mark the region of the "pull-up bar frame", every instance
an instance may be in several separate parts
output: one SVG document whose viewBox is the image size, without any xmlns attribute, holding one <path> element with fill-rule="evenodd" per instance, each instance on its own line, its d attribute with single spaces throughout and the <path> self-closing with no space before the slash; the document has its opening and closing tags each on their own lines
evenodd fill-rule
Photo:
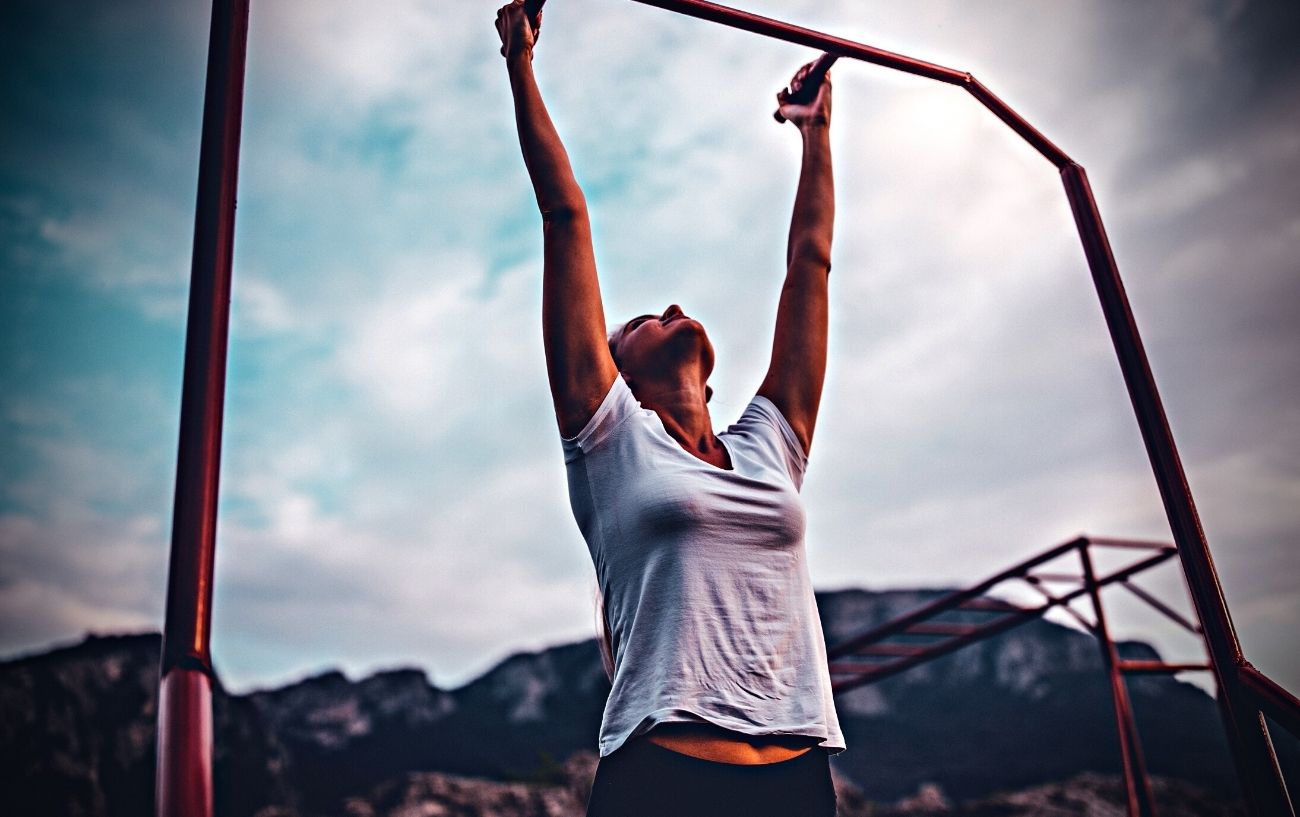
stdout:
<svg viewBox="0 0 1300 817">
<path fill-rule="evenodd" d="M 249 0 L 214 0 L 209 48 L 184 371 L 175 504 L 160 683 L 157 813 L 163 817 L 209 817 L 212 812 L 212 739 L 210 630 L 217 501 L 237 177 Z M 1256 670 L 1244 658 L 1136 324 L 1084 169 L 970 74 L 703 0 L 634 0 L 647 5 L 962 87 L 1059 169 L 1199 618 L 1220 692 L 1218 702 L 1237 770 L 1253 816 L 1295 816 L 1260 707 L 1295 723 L 1295 699 Z"/>
</svg>

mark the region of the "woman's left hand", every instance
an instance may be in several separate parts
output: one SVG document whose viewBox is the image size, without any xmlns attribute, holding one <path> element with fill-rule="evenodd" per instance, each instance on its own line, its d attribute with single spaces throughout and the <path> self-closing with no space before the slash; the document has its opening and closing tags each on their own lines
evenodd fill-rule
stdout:
<svg viewBox="0 0 1300 817">
<path fill-rule="evenodd" d="M 501 55 L 508 58 L 518 54 L 525 54 L 530 58 L 540 32 L 542 12 L 538 10 L 535 29 L 524 9 L 524 0 L 513 0 L 498 10 L 495 24 L 502 43 L 500 51 Z"/>
</svg>

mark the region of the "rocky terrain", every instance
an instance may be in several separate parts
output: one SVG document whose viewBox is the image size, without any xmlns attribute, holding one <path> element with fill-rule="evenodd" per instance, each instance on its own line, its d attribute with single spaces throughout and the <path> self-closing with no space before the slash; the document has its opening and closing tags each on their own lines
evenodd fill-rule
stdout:
<svg viewBox="0 0 1300 817">
<path fill-rule="evenodd" d="M 437 689 L 419 669 L 397 669 L 353 681 L 337 671 L 242 696 L 215 689 L 217 814 L 227 817 L 581 814 L 595 761 L 592 751 L 608 686 L 593 640 L 512 656 L 458 690 Z M 1039 621 L 836 699 L 849 750 L 832 760 L 841 791 L 841 814 L 1119 814 L 1118 759 L 1109 694 L 1095 641 L 1078 631 Z M 147 634 L 90 638 L 79 645 L 0 663 L 0 800 L 7 815 L 137 815 L 151 812 L 159 637 Z M 1193 686 L 1153 675 L 1129 682 L 1150 767 L 1162 780 L 1163 814 L 1227 814 L 1235 786 L 1213 700 Z M 937 591 L 889 592 L 844 591 L 818 595 L 825 629 L 831 643 L 933 599 Z M 1130 642 L 1121 649 L 1130 657 L 1155 657 L 1148 646 Z M 1279 746 L 1291 771 L 1297 766 L 1293 744 Z"/>
</svg>

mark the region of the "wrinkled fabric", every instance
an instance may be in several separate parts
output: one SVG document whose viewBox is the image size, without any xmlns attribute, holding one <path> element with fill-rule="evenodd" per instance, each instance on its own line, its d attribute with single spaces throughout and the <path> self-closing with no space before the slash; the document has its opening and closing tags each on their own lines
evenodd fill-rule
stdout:
<svg viewBox="0 0 1300 817">
<path fill-rule="evenodd" d="M 774 403 L 757 395 L 736 423 L 718 435 L 729 452 L 733 470 L 720 469 L 689 454 L 668 434 L 655 411 L 642 408 L 619 376 L 593 417 L 576 437 L 563 440 L 571 505 L 594 564 L 611 635 L 615 671 L 600 730 L 599 747 L 602 758 L 662 721 L 708 722 L 747 735 L 810 735 L 832 754 L 845 748 L 832 698 L 824 640 L 806 563 L 804 510 L 799 492 L 807 459 L 793 431 Z"/>
</svg>

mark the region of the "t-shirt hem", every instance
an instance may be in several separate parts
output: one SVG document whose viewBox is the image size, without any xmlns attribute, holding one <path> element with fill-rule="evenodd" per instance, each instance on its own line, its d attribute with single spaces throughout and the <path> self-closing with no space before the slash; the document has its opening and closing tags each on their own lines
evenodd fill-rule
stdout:
<svg viewBox="0 0 1300 817">
<path fill-rule="evenodd" d="M 603 738 L 598 741 L 600 757 L 605 757 L 615 752 L 633 738 L 644 734 L 658 724 L 679 722 L 696 723 L 708 723 L 743 734 L 753 736 L 795 735 L 819 739 L 818 747 L 833 755 L 847 750 L 844 740 L 838 730 L 821 735 L 814 729 L 772 729 L 729 720 L 719 724 L 719 718 L 711 717 L 687 708 L 671 707 L 656 710 L 644 716 L 634 728 L 621 735 Z"/>
</svg>

